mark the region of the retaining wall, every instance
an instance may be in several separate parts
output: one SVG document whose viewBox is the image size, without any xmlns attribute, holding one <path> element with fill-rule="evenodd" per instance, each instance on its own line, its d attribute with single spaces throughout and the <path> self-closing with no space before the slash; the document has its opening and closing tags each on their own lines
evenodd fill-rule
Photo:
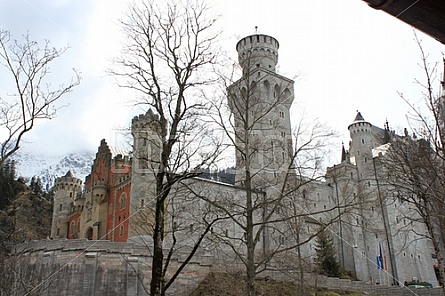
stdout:
<svg viewBox="0 0 445 296">
<path fill-rule="evenodd" d="M 106 241 L 91 241 L 83 239 L 75 240 L 59 240 L 33 241 L 19 245 L 16 251 L 20 259 L 19 263 L 22 268 L 17 273 L 19 277 L 16 281 L 14 295 L 30 295 L 57 296 L 61 295 L 80 296 L 90 295 L 99 296 L 139 296 L 148 295 L 149 283 L 151 276 L 151 262 L 152 258 L 148 248 L 131 243 L 117 243 Z M 169 289 L 167 295 L 188 295 L 209 273 L 210 265 L 202 264 L 195 261 L 189 263 L 179 277 Z M 181 262 L 173 258 L 171 267 L 174 271 Z"/>
</svg>

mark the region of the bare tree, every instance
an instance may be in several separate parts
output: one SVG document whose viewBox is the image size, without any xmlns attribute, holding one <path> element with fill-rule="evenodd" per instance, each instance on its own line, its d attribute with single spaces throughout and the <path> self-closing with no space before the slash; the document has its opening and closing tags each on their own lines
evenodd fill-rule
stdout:
<svg viewBox="0 0 445 296">
<path fill-rule="evenodd" d="M 36 121 L 42 119 L 50 119 L 54 117 L 57 110 L 55 104 L 61 97 L 70 92 L 80 83 L 80 78 L 77 72 L 68 84 L 61 84 L 56 87 L 52 87 L 49 80 L 51 76 L 50 67 L 68 48 L 62 48 L 58 49 L 50 47 L 49 41 L 45 41 L 44 48 L 40 47 L 36 41 L 31 40 L 30 35 L 25 35 L 22 40 L 13 40 L 9 31 L 0 30 L 0 64 L 5 72 L 9 75 L 9 79 L 2 82 L 12 84 L 1 88 L 12 91 L 12 93 L 1 94 L 0 101 L 0 126 L 3 137 L 0 148 L 0 168 L 19 148 L 24 136 L 33 128 Z"/>
<path fill-rule="evenodd" d="M 424 237 L 430 239 L 437 259 L 439 282 L 443 284 L 443 257 L 444 235 L 442 230 L 445 225 L 443 213 L 445 202 L 444 198 L 445 190 L 443 182 L 443 175 L 442 171 L 444 164 L 442 159 L 431 149 L 431 145 L 424 139 L 414 139 L 408 136 L 393 139 L 390 149 L 387 152 L 384 158 L 380 159 L 379 165 L 385 168 L 386 176 L 381 174 L 390 190 L 389 190 L 402 205 L 407 204 L 410 211 L 399 211 L 400 215 L 398 219 L 409 222 L 403 222 L 404 227 L 399 227 L 398 232 L 408 234 L 413 233 L 420 237 Z M 423 228 L 419 228 L 419 223 L 425 225 L 427 232 L 422 231 Z M 412 239 L 407 239 L 406 244 L 412 243 Z"/>
<path fill-rule="evenodd" d="M 133 166 L 134 174 L 141 171 L 151 180 L 150 193 L 145 192 L 148 201 L 142 212 L 151 217 L 146 217 L 152 238 L 152 247 L 153 256 L 150 295 L 163 295 L 182 268 L 178 268 L 174 276 L 167 280 L 167 271 L 172 253 L 165 254 L 163 249 L 167 236 L 171 243 L 170 251 L 175 250 L 177 239 L 174 235 L 179 228 L 173 228 L 174 213 L 169 212 L 169 204 L 174 202 L 176 184 L 200 175 L 199 169 L 208 167 L 218 157 L 221 146 L 208 127 L 201 118 L 207 113 L 207 107 L 201 97 L 201 93 L 216 81 L 210 67 L 216 63 L 217 52 L 215 46 L 218 35 L 214 30 L 215 19 L 210 17 L 208 7 L 200 1 L 172 2 L 160 4 L 155 0 L 133 3 L 129 9 L 128 18 L 121 23 L 127 38 L 122 55 L 118 60 L 116 66 L 111 72 L 121 78 L 121 86 L 137 91 L 141 96 L 135 103 L 149 108 L 147 125 L 151 133 L 147 136 L 134 133 L 135 140 L 144 138 L 141 146 L 146 145 L 150 150 L 135 156 L 140 164 L 138 167 Z M 193 255 L 201 240 L 198 239 L 190 255 Z M 203 230 L 203 234 L 209 231 L 212 221 Z M 168 222 L 172 228 L 166 229 Z"/>
<path fill-rule="evenodd" d="M 211 200 L 205 194 L 200 197 L 210 203 L 222 213 L 230 217 L 232 226 L 220 224 L 214 227 L 213 235 L 220 241 L 220 246 L 234 254 L 233 261 L 241 263 L 245 268 L 247 278 L 246 285 L 246 295 L 255 295 L 255 279 L 257 274 L 266 270 L 280 254 L 292 251 L 296 251 L 297 247 L 307 242 L 317 234 L 309 234 L 306 238 L 291 237 L 296 232 L 290 230 L 307 217 L 324 213 L 333 209 L 329 208 L 309 212 L 303 207 L 294 208 L 302 199 L 303 188 L 320 178 L 323 155 L 328 146 L 328 139 L 333 135 L 332 131 L 321 125 L 308 125 L 301 122 L 292 134 L 290 123 L 289 110 L 293 100 L 293 81 L 280 75 L 275 72 L 278 44 L 273 37 L 258 34 L 246 37 L 237 43 L 237 47 L 242 73 L 241 78 L 234 82 L 230 75 L 222 74 L 224 85 L 223 93 L 227 98 L 227 102 L 219 101 L 213 103 L 213 119 L 228 138 L 228 145 L 234 148 L 237 162 L 235 184 L 242 193 L 234 198 Z"/>
<path fill-rule="evenodd" d="M 444 141 L 445 137 L 444 94 L 444 81 L 441 82 L 441 95 L 434 91 L 435 82 L 438 63 L 429 65 L 428 56 L 423 50 L 420 40 L 415 36 L 416 41 L 420 49 L 421 61 L 419 65 L 425 73 L 425 82 L 415 81 L 423 90 L 422 104 L 427 108 L 419 108 L 401 93 L 400 97 L 409 105 L 411 111 L 408 117 L 411 133 L 406 128 L 403 136 L 394 136 L 390 145 L 378 165 L 384 168 L 381 178 L 383 178 L 395 197 L 401 204 L 406 203 L 411 210 L 402 214 L 401 219 L 409 222 L 399 230 L 408 234 L 413 233 L 418 236 L 430 239 L 437 259 L 438 275 L 439 283 L 443 285 L 445 277 L 444 271 L 445 219 L 444 213 L 445 205 L 445 166 Z M 426 226 L 426 233 L 422 231 L 416 226 L 420 223 Z M 413 241 L 408 239 L 407 243 Z"/>
</svg>

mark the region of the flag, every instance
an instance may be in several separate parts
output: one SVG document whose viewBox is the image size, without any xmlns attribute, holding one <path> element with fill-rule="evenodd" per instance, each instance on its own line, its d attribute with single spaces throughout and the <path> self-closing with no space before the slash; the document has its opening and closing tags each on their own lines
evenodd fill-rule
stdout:
<svg viewBox="0 0 445 296">
<path fill-rule="evenodd" d="M 377 260 L 377 269 L 387 270 L 386 259 L 385 251 L 383 248 L 381 243 L 379 241 Z"/>
<path fill-rule="evenodd" d="M 386 255 L 384 258 L 383 253 L 382 247 L 379 241 L 378 249 L 377 264 L 377 269 L 382 270 L 386 270 Z"/>
<path fill-rule="evenodd" d="M 378 257 L 377 255 L 376 260 L 377 265 L 376 263 L 377 267 L 377 269 L 380 270 L 382 269 L 382 261 L 379 255 Z"/>
<path fill-rule="evenodd" d="M 381 262 L 381 268 L 379 268 L 385 270 L 385 267 L 383 254 L 382 247 L 379 241 L 379 254 Z"/>
</svg>

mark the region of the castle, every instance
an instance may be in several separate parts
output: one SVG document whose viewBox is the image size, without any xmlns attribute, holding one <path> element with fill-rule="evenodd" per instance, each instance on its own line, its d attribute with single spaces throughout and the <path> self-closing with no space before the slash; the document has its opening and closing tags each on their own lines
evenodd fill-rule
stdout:
<svg viewBox="0 0 445 296">
<path fill-rule="evenodd" d="M 312 235 L 322 224 L 328 224 L 336 242 L 339 260 L 343 267 L 360 280 L 390 284 L 416 278 L 437 285 L 429 241 L 418 233 L 425 233 L 424 224 L 411 222 L 410 228 L 405 227 L 411 210 L 387 190 L 379 181 L 375 159 L 381 157 L 379 153 L 394 135 L 386 125 L 383 130 L 371 124 L 358 112 L 348 128 L 351 139 L 348 152 L 343 147 L 341 162 L 327 169 L 324 180 L 304 183 L 294 194 L 293 206 L 301 212 L 308 213 L 298 227 L 301 241 L 307 240 L 300 250 L 307 262 L 307 269 L 311 268 L 315 252 Z M 145 114 L 139 115 L 132 120 L 131 128 L 134 141 L 132 152 L 111 147 L 102 139 L 89 175 L 83 184 L 69 172 L 56 180 L 55 188 L 53 222 L 51 232 L 51 239 L 66 239 L 85 238 L 92 240 L 108 240 L 114 242 L 145 241 L 150 239 L 154 188 L 153 169 L 149 161 L 155 162 L 159 149 L 159 139 L 157 135 L 156 115 L 150 110 Z M 293 81 L 276 73 L 279 43 L 271 36 L 257 34 L 240 39 L 236 47 L 244 76 L 228 88 L 228 103 L 233 117 L 237 141 L 245 137 L 245 131 L 240 128 L 243 122 L 249 122 L 253 124 L 248 136 L 251 144 L 244 146 L 252 150 L 251 168 L 254 175 L 252 182 L 258 199 L 269 200 L 275 198 L 277 186 L 286 186 L 284 178 L 293 159 L 290 107 L 294 98 Z M 172 192 L 172 201 L 177 197 L 182 203 L 169 204 L 173 213 L 166 223 L 170 233 L 178 233 L 178 240 L 186 247 L 201 226 L 198 218 L 206 205 L 203 199 L 192 198 L 191 191 L 210 200 L 224 200 L 235 203 L 243 199 L 246 193 L 243 187 L 245 178 L 242 168 L 246 163 L 245 151 L 236 150 L 236 174 L 235 185 L 197 178 L 179 182 Z M 283 224 L 265 229 L 259 248 L 266 250 L 291 243 L 294 239 L 290 230 Z M 213 225 L 212 232 L 226 238 L 242 237 L 243 231 L 233 222 L 225 222 Z M 209 239 L 203 242 L 201 253 L 230 260 L 230 250 L 224 248 Z M 275 260 L 273 264 L 281 264 L 290 258 L 295 258 L 295 250 L 290 250 Z M 276 211 L 275 215 L 285 214 L 286 204 L 282 209 Z M 178 230 L 183 230 L 182 237 Z"/>
</svg>

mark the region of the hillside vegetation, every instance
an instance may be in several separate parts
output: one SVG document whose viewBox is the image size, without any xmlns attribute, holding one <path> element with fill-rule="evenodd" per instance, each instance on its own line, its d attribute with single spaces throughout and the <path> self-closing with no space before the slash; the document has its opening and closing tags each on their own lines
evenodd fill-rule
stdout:
<svg viewBox="0 0 445 296">
<path fill-rule="evenodd" d="M 8 200 L 8 204 L 3 207 L 0 211 L 0 251 L 8 251 L 15 244 L 30 240 L 44 239 L 48 237 L 50 233 L 51 226 L 52 210 L 53 206 L 48 200 L 35 193 L 26 185 L 15 180 L 17 189 L 16 195 Z"/>
<path fill-rule="evenodd" d="M 241 276 L 237 275 L 237 276 L 224 273 L 210 273 L 207 277 L 190 296 L 241 296 L 245 295 L 245 290 L 246 280 Z M 356 293 L 358 292 L 340 291 L 331 291 L 324 289 L 320 289 L 316 290 L 307 286 L 304 295 L 298 285 L 294 283 L 270 280 L 257 280 L 256 285 L 257 295 L 262 296 L 298 296 L 302 295 L 311 296 L 339 296 L 343 295 L 352 296 L 362 296 L 366 294 Z"/>
</svg>

